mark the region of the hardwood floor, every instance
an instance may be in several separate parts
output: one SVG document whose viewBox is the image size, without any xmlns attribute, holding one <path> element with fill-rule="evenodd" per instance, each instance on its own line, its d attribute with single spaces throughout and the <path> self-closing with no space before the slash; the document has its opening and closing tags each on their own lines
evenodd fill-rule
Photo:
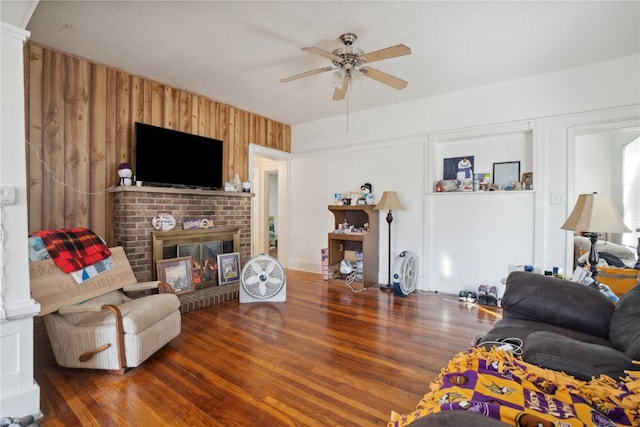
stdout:
<svg viewBox="0 0 640 427">
<path fill-rule="evenodd" d="M 385 426 L 392 410 L 403 413 L 413 410 L 443 366 L 454 354 L 468 347 L 475 336 L 489 330 L 500 315 L 500 309 L 489 310 L 457 301 L 457 296 L 417 292 L 404 299 L 374 288 L 356 294 L 346 287 L 328 285 L 320 275 L 287 270 L 287 303 L 241 303 L 233 301 L 182 315 L 182 334 L 141 365 L 120 376 L 100 371 L 67 369 L 56 366 L 46 334 L 36 334 L 35 377 L 41 388 L 41 406 L 45 416 L 41 426 L 294 426 Z"/>
</svg>

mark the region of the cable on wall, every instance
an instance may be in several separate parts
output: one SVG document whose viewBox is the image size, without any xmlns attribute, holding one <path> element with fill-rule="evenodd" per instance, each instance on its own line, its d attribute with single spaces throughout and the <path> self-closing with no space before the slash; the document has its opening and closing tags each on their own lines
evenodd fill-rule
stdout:
<svg viewBox="0 0 640 427">
<path fill-rule="evenodd" d="M 41 163 L 46 171 L 50 174 L 53 181 L 69 189 L 74 192 L 81 194 L 90 195 L 99 195 L 103 194 L 112 189 L 116 187 L 116 185 L 113 185 L 100 191 L 96 192 L 89 192 L 75 188 L 68 184 L 56 178 L 54 171 L 52 170 L 40 156 L 38 149 L 25 139 L 25 143 L 35 152 L 37 161 Z"/>
</svg>

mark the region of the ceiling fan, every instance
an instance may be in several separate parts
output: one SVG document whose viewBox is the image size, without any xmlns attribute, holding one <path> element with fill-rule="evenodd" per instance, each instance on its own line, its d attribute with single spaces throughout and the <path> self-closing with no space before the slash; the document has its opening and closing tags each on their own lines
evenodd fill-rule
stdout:
<svg viewBox="0 0 640 427">
<path fill-rule="evenodd" d="M 340 100 L 344 99 L 350 81 L 358 73 L 399 90 L 405 88 L 409 82 L 368 66 L 373 62 L 397 57 L 412 54 L 408 46 L 401 44 L 375 51 L 366 54 L 360 49 L 352 45 L 358 37 L 352 33 L 347 33 L 340 36 L 344 46 L 336 49 L 331 53 L 322 49 L 314 47 L 306 47 L 301 50 L 330 59 L 333 65 L 297 74 L 280 80 L 283 84 L 291 81 L 332 70 L 341 70 L 344 75 L 341 87 L 336 87 L 334 91 L 333 100 Z"/>
</svg>

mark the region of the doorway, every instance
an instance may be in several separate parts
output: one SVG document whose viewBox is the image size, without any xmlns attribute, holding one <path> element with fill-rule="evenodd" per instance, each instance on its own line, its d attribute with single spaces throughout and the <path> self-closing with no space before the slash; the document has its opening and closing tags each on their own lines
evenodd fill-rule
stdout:
<svg viewBox="0 0 640 427">
<path fill-rule="evenodd" d="M 250 165 L 252 185 L 252 191 L 255 195 L 252 204 L 252 257 L 261 254 L 268 254 L 278 259 L 281 265 L 286 268 L 286 238 L 288 230 L 282 225 L 286 223 L 287 185 L 287 178 L 289 154 L 275 150 L 253 145 L 249 146 L 250 156 Z"/>
<path fill-rule="evenodd" d="M 579 126 L 569 130 L 568 187 L 568 206 L 573 206 L 579 194 L 595 192 L 612 196 L 614 203 L 624 222 L 632 231 L 631 233 L 614 234 L 610 233 L 603 234 L 603 239 L 612 243 L 633 248 L 637 247 L 637 242 L 640 237 L 640 198 L 638 189 L 640 185 L 638 179 L 640 172 L 640 122 L 637 118 L 615 122 L 609 122 L 593 125 Z M 567 271 L 572 271 L 576 249 L 573 240 L 567 240 Z"/>
</svg>

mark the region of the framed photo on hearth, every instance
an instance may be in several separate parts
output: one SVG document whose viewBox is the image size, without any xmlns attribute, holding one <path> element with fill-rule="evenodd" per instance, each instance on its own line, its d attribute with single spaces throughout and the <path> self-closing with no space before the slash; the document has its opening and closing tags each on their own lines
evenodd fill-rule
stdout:
<svg viewBox="0 0 640 427">
<path fill-rule="evenodd" d="M 223 285 L 239 281 L 240 279 L 240 260 L 239 253 L 235 252 L 233 253 L 219 254 L 217 255 L 218 265 L 218 281 L 219 285 Z"/>
<path fill-rule="evenodd" d="M 156 261 L 156 267 L 158 280 L 168 283 L 173 289 L 176 294 L 185 294 L 193 292 L 192 267 L 193 261 L 191 256 L 183 257 L 161 260 Z"/>
</svg>

